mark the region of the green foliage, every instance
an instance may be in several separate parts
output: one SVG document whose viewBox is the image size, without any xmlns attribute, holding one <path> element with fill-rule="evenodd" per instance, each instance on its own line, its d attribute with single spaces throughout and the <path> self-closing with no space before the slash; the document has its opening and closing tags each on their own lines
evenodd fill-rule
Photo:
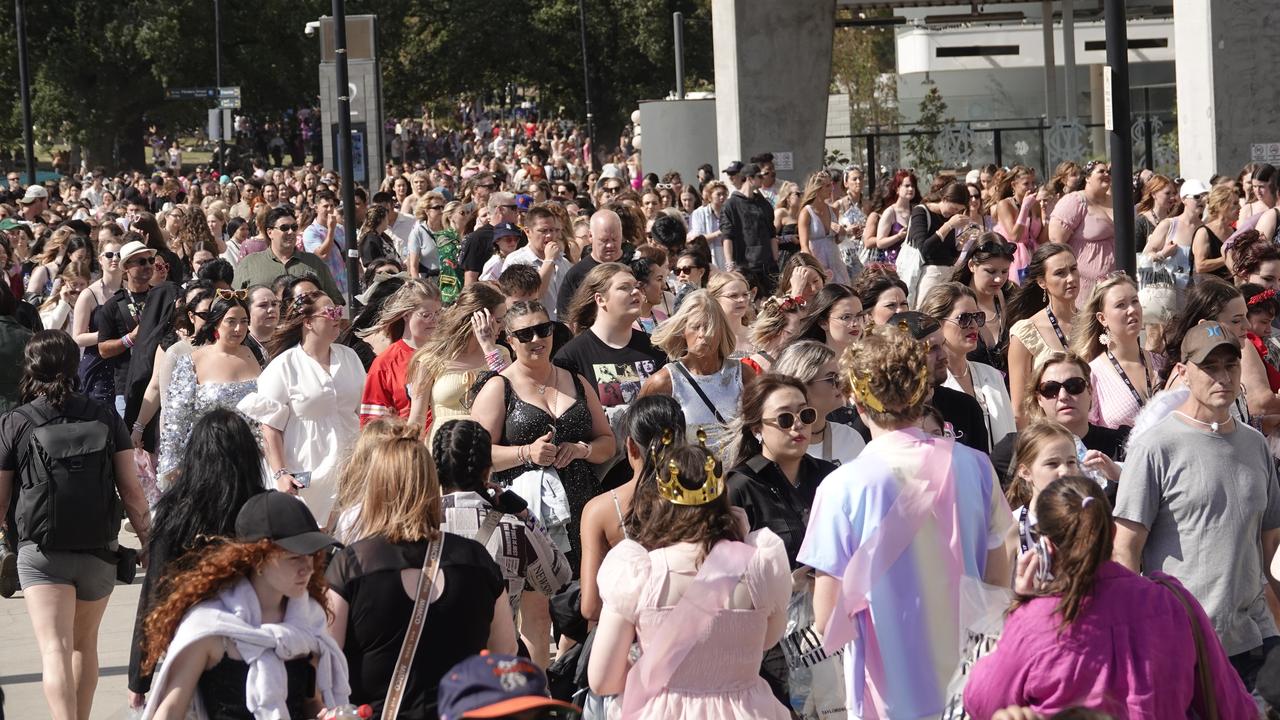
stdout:
<svg viewBox="0 0 1280 720">
<path fill-rule="evenodd" d="M 946 114 L 947 106 L 936 85 L 932 85 L 921 101 L 919 107 L 919 118 L 909 137 L 904 144 L 907 150 L 914 158 L 914 165 L 920 178 L 931 177 L 938 172 L 942 164 L 934 145 L 935 140 L 944 123 L 948 122 Z"/>
<path fill-rule="evenodd" d="M 850 134 L 857 134 L 872 128 L 887 128 L 896 125 L 899 119 L 897 104 L 897 88 L 895 78 L 894 35 L 892 29 L 881 27 L 837 27 L 833 41 L 832 74 L 832 92 L 847 92 L 850 103 Z M 888 11 L 867 11 L 870 16 L 892 14 Z"/>
<path fill-rule="evenodd" d="M 28 57 L 33 77 L 33 109 L 37 142 L 63 141 L 82 145 L 91 164 L 140 167 L 144 161 L 142 142 L 148 124 L 185 128 L 204 127 L 209 102 L 164 100 L 164 88 L 215 85 L 212 0 L 27 0 Z M 515 86 L 539 95 L 544 111 L 585 119 L 578 0 L 350 0 L 347 15 L 377 14 L 386 117 L 416 117 L 425 106 L 442 115 L 461 99 L 493 100 Z M 671 13 L 685 13 L 686 78 L 691 88 L 709 83 L 713 75 L 709 0 L 584 0 L 593 108 L 599 143 L 612 145 L 638 100 L 666 96 L 675 86 Z M 224 85 L 241 85 L 243 113 L 264 118 L 318 102 L 319 41 L 302 33 L 304 24 L 330 12 L 328 0 L 221 0 Z M 17 66 L 12 1 L 0 5 L 0 92 L 17 99 Z M 21 132 L 19 102 L 0 115 L 0 144 L 19 145 Z"/>
</svg>

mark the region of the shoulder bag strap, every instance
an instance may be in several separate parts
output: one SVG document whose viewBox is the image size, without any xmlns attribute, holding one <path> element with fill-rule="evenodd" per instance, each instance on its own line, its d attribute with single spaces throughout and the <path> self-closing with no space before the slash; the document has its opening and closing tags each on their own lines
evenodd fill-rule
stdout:
<svg viewBox="0 0 1280 720">
<path fill-rule="evenodd" d="M 486 510 L 484 519 L 474 540 L 481 545 L 487 547 L 487 543 L 500 524 L 504 515 L 501 511 L 495 510 Z"/>
<path fill-rule="evenodd" d="M 674 366 L 690 384 L 695 392 L 713 414 L 717 421 L 727 425 L 727 422 L 709 399 L 698 383 L 683 365 L 683 363 L 677 361 L 669 364 L 669 366 Z"/>
<path fill-rule="evenodd" d="M 1209 661 L 1206 650 L 1206 642 L 1196 615 L 1182 592 L 1165 578 L 1158 579 L 1152 578 L 1156 583 L 1165 587 L 1176 597 L 1183 608 L 1190 622 L 1196 650 L 1196 673 L 1200 694 L 1205 706 L 1205 720 L 1219 720 L 1220 716 L 1215 695 L 1214 685 Z"/>
<path fill-rule="evenodd" d="M 442 531 L 437 538 L 429 543 L 417 589 L 416 598 L 409 624 L 389 685 L 382 713 L 382 720 L 393 720 L 397 718 L 409 674 L 410 667 L 420 640 L 434 585 L 438 574 L 442 550 L 444 533 Z"/>
</svg>

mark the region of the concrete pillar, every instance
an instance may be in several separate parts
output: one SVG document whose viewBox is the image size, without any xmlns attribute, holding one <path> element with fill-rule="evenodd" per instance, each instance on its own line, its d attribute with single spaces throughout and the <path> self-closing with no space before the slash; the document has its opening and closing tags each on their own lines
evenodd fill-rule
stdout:
<svg viewBox="0 0 1280 720">
<path fill-rule="evenodd" d="M 1054 47 L 1054 35 L 1053 4 L 1052 0 L 1042 0 L 1042 19 L 1045 97 L 1045 106 L 1046 122 L 1052 124 L 1059 115 L 1058 110 L 1058 92 L 1056 80 L 1056 63 Z"/>
<path fill-rule="evenodd" d="M 778 178 L 800 180 L 823 164 L 836 0 L 712 0 L 712 13 L 717 126 L 717 171 L 733 160 L 747 161 L 750 156 L 764 152 L 774 152 Z M 786 153 L 790 153 L 791 169 L 785 168 Z"/>
<path fill-rule="evenodd" d="M 1259 158 L 1273 163 L 1280 150 L 1280 90 L 1266 60 L 1274 43 L 1275 28 L 1280 26 L 1280 3 L 1254 0 L 1174 0 L 1174 8 L 1180 168 L 1181 175 L 1207 181 L 1215 173 L 1233 175 L 1251 160 L 1253 146 L 1261 144 Z"/>
<path fill-rule="evenodd" d="M 1062 0 L 1062 21 L 1064 70 L 1066 101 L 1064 107 L 1064 116 L 1070 119 L 1075 119 L 1079 117 L 1077 82 L 1078 78 L 1074 29 L 1074 0 Z"/>
</svg>

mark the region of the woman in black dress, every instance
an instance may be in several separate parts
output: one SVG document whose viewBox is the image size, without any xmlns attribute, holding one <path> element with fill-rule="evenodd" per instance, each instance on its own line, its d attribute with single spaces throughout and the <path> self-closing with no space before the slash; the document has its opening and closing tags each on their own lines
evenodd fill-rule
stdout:
<svg viewBox="0 0 1280 720">
<path fill-rule="evenodd" d="M 485 381 L 473 404 L 472 415 L 496 440 L 492 456 L 495 482 L 506 486 L 523 473 L 541 468 L 555 468 L 564 487 L 570 514 L 564 527 L 571 548 L 567 555 L 577 577 L 580 554 L 579 523 L 584 506 L 600 489 L 593 465 L 613 459 L 617 445 L 599 400 L 594 392 L 586 392 L 587 380 L 551 363 L 553 325 L 545 308 L 537 301 L 520 301 L 510 305 L 503 322 L 516 359 L 508 368 Z"/>
</svg>

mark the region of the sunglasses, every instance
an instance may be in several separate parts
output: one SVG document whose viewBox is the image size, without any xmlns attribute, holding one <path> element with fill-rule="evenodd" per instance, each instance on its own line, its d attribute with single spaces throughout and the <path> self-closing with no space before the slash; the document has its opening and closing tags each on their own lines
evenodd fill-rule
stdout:
<svg viewBox="0 0 1280 720">
<path fill-rule="evenodd" d="M 621 191 L 621 187 L 617 186 L 606 186 L 602 188 L 602 192 L 607 193 L 617 193 Z"/>
<path fill-rule="evenodd" d="M 688 274 L 700 268 L 693 265 L 687 266 L 677 266 L 674 270 L 675 274 L 679 275 L 683 275 Z"/>
<path fill-rule="evenodd" d="M 282 225 L 276 226 L 273 228 L 282 232 L 295 232 L 298 228 L 298 224 L 286 224 Z"/>
<path fill-rule="evenodd" d="M 237 299 L 242 301 L 247 300 L 249 292 L 247 289 L 233 290 L 223 288 L 223 289 L 216 289 L 216 295 L 218 298 L 226 300 Z"/>
<path fill-rule="evenodd" d="M 827 383 L 833 387 L 837 387 L 839 384 L 839 375 L 835 371 L 822 377 L 816 378 L 809 382 L 814 383 Z"/>
<path fill-rule="evenodd" d="M 120 253 L 112 251 L 105 251 L 102 253 L 102 257 L 107 260 L 114 260 L 120 257 Z"/>
<path fill-rule="evenodd" d="M 156 258 L 153 256 L 140 257 L 142 258 L 131 259 L 130 262 L 135 264 L 133 266 L 152 265 L 156 264 Z"/>
<path fill-rule="evenodd" d="M 331 320 L 337 320 L 341 318 L 343 313 L 342 308 L 335 305 L 330 305 L 316 311 L 313 316 L 325 317 Z"/>
<path fill-rule="evenodd" d="M 443 205 L 431 205 L 427 208 L 431 210 L 439 211 L 443 210 L 445 206 Z"/>
<path fill-rule="evenodd" d="M 1087 388 L 1087 383 L 1085 379 L 1081 377 L 1073 377 L 1061 382 L 1055 381 L 1048 381 L 1040 384 L 1038 388 L 1038 392 L 1044 399 L 1052 399 L 1057 397 L 1062 389 L 1066 389 L 1069 394 L 1076 396 L 1083 394 Z"/>
<path fill-rule="evenodd" d="M 1015 248 L 1011 245 L 1007 243 L 993 241 L 989 241 L 980 245 L 974 249 L 974 253 L 1007 258 L 1012 259 L 1015 255 Z"/>
<path fill-rule="evenodd" d="M 986 321 L 985 314 L 981 312 L 972 312 L 968 313 L 961 313 L 956 319 L 946 318 L 944 319 L 962 328 L 984 327 Z"/>
<path fill-rule="evenodd" d="M 761 422 L 765 424 L 777 427 L 784 430 L 789 429 L 798 424 L 806 426 L 811 425 L 816 421 L 817 415 L 817 411 L 811 407 L 805 407 L 798 414 L 787 412 L 780 413 L 774 418 L 762 418 Z"/>
<path fill-rule="evenodd" d="M 554 324 L 551 320 L 535 325 L 512 331 L 509 334 L 518 341 L 522 343 L 527 343 L 532 342 L 535 337 L 540 338 L 546 338 L 552 335 L 554 328 Z"/>
</svg>

